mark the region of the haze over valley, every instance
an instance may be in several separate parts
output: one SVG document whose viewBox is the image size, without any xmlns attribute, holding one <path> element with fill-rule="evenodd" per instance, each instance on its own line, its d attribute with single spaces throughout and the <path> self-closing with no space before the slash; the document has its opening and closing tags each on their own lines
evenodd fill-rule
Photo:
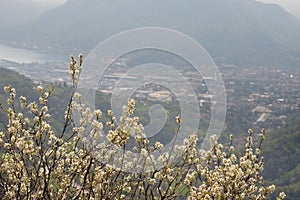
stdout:
<svg viewBox="0 0 300 200">
<path fill-rule="evenodd" d="M 244 141 L 249 128 L 254 130 L 254 143 L 259 141 L 261 129 L 265 129 L 267 133 L 262 149 L 266 154 L 265 176 L 267 183 L 278 185 L 279 190 L 286 191 L 288 200 L 297 200 L 300 196 L 300 60 L 300 1 L 286 0 L 110 0 L 1 0 L 0 13 L 0 90 L 7 84 L 17 85 L 16 89 L 23 95 L 29 94 L 29 99 L 33 101 L 35 96 L 30 93 L 31 87 L 36 88 L 38 83 L 53 87 L 56 92 L 51 101 L 54 123 L 59 127 L 60 123 L 56 121 L 65 108 L 63 101 L 68 99 L 72 83 L 70 79 L 70 56 L 82 53 L 84 58 L 91 58 L 97 50 L 92 51 L 95 47 L 108 38 L 127 30 L 146 27 L 159 27 L 180 32 L 203 47 L 203 51 L 212 65 L 216 64 L 216 71 L 206 76 L 199 72 L 197 67 L 203 70 L 210 69 L 208 65 L 195 66 L 185 57 L 163 49 L 144 48 L 135 49 L 117 57 L 100 57 L 91 72 L 93 78 L 97 76 L 97 86 L 91 87 L 89 91 L 95 90 L 95 106 L 101 108 L 103 113 L 112 108 L 111 102 L 117 85 L 124 96 L 130 93 L 134 84 L 146 80 L 145 84 L 135 90 L 131 96 L 138 102 L 136 111 L 147 130 L 158 130 L 151 122 L 162 123 L 160 118 L 151 121 L 151 117 L 160 112 L 152 107 L 158 104 L 167 110 L 165 118 L 166 124 L 162 131 L 163 133 L 172 131 L 177 125 L 174 119 L 178 115 L 181 96 L 191 97 L 190 91 L 181 86 L 174 91 L 162 84 L 151 83 L 152 79 L 176 85 L 178 79 L 167 75 L 168 70 L 173 69 L 195 93 L 195 99 L 184 103 L 196 103 L 200 113 L 199 125 L 196 133 L 202 137 L 209 128 L 211 117 L 222 110 L 215 100 L 221 93 L 210 91 L 209 83 L 224 83 L 226 110 L 224 127 L 219 138 L 220 142 L 228 143 L 230 134 L 234 135 L 238 150 L 244 148 Z M 149 64 L 169 67 L 152 76 L 150 72 L 137 73 L 136 68 Z M 187 48 L 179 36 L 174 42 L 178 48 L 190 53 L 192 48 Z M 107 49 L 101 53 L 105 55 L 123 48 L 122 43 Z M 0 129 L 5 126 L 4 118 L 8 115 L 0 110 Z M 162 42 L 153 34 L 144 39 L 148 42 Z M 88 85 L 92 78 L 81 76 L 80 83 Z M 84 59 L 82 70 L 91 69 L 84 65 L 92 63 Z M 165 141 L 169 140 L 170 133 L 165 136 L 158 135 Z M 5 95 L 1 90 L 0 101 L 5 101 Z M 106 69 L 101 71 L 100 66 L 105 65 Z M 204 55 L 196 55 L 197 59 Z"/>
</svg>

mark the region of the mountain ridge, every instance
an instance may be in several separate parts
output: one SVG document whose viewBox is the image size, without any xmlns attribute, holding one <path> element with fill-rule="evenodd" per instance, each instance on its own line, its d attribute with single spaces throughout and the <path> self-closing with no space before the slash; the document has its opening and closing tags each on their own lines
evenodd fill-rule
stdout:
<svg viewBox="0 0 300 200">
<path fill-rule="evenodd" d="M 282 64 L 289 65 L 296 65 L 300 59 L 300 41 L 297 36 L 300 35 L 300 21 L 275 4 L 266 4 L 252 0 L 225 0 L 221 1 L 213 0 L 191 0 L 187 2 L 180 0 L 150 1 L 130 0 L 126 1 L 118 0 L 109 1 L 105 0 L 100 1 L 94 0 L 83 1 L 79 0 L 70 0 L 63 5 L 45 13 L 34 23 L 29 28 L 22 31 L 26 33 L 24 37 L 30 40 L 41 42 L 48 41 L 45 43 L 76 49 L 84 49 L 88 52 L 90 50 L 100 42 L 112 35 L 128 29 L 150 26 L 169 28 L 177 30 L 190 36 L 203 45 L 218 63 L 231 63 L 239 65 L 278 65 Z"/>
<path fill-rule="evenodd" d="M 37 19 L 41 14 L 47 10 L 56 7 L 50 3 L 44 3 L 27 0 L 1 0 L 0 13 L 0 30 L 1 32 L 5 30 L 5 29 L 12 28 L 18 26 L 24 26 L 28 23 L 30 23 Z"/>
</svg>

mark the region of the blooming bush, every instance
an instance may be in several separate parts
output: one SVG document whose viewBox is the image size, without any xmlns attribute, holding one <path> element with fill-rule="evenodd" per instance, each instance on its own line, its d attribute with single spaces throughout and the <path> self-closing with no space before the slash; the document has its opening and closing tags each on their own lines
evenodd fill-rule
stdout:
<svg viewBox="0 0 300 200">
<path fill-rule="evenodd" d="M 64 126 L 61 132 L 55 132 L 49 121 L 51 117 L 48 111 L 47 103 L 53 89 L 37 85 L 36 89 L 40 95 L 38 103 L 34 102 L 27 102 L 26 97 L 16 98 L 16 90 L 10 85 L 3 88 L 9 95 L 7 102 L 8 109 L 1 108 L 7 113 L 8 123 L 6 129 L 0 132 L 0 199 L 7 199 L 209 199 L 263 199 L 270 198 L 270 194 L 274 192 L 275 185 L 265 186 L 262 174 L 265 159 L 261 156 L 260 147 L 264 139 L 264 130 L 262 134 L 260 143 L 256 149 L 252 139 L 252 130 L 249 131 L 244 154 L 237 154 L 232 144 L 233 139 L 230 135 L 230 144 L 227 148 L 218 143 L 216 137 L 211 137 L 211 147 L 209 151 L 199 150 L 196 135 L 186 138 L 181 146 L 173 146 L 169 153 L 161 151 L 165 147 L 159 142 L 150 143 L 143 131 L 143 127 L 134 115 L 135 102 L 131 98 L 123 109 L 123 116 L 119 119 L 115 118 L 112 111 L 108 111 L 109 120 L 106 124 L 110 129 L 104 131 L 102 121 L 102 113 L 99 109 L 93 112 L 88 108 L 81 104 L 81 96 L 76 91 L 82 66 L 82 56 L 79 56 L 79 63 L 71 56 L 70 73 L 74 89 L 64 116 Z M 281 193 L 277 200 L 284 199 L 285 194 Z M 130 143 L 133 148 L 127 149 L 130 139 L 135 141 Z M 179 130 L 181 123 L 179 116 L 177 120 Z M 160 155 L 157 158 L 153 156 L 155 152 Z M 79 119 L 76 123 L 75 114 Z"/>
</svg>

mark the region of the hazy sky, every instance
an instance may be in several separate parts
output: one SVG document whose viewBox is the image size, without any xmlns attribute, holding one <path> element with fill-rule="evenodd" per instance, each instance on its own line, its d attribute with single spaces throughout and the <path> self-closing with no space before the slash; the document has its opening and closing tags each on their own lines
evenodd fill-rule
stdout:
<svg viewBox="0 0 300 200">
<path fill-rule="evenodd" d="M 294 16 L 298 17 L 299 20 L 300 18 L 300 0 L 258 0 L 266 3 L 274 3 L 278 4 L 286 10 L 293 14 Z"/>
<path fill-rule="evenodd" d="M 258 0 L 267 3 L 274 3 L 278 4 L 286 10 L 290 12 L 294 15 L 300 19 L 300 0 Z M 31 1 L 42 2 L 56 4 L 58 4 L 56 5 L 62 4 L 68 0 L 33 0 Z"/>
<path fill-rule="evenodd" d="M 67 1 L 68 0 L 33 0 L 31 1 L 40 2 L 53 3 L 63 3 Z"/>
</svg>

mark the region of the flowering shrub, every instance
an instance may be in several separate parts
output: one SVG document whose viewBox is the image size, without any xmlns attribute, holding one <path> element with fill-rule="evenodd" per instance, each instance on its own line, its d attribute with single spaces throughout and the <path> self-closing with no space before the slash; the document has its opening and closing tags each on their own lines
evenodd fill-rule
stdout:
<svg viewBox="0 0 300 200">
<path fill-rule="evenodd" d="M 71 56 L 70 72 L 74 89 L 64 116 L 64 126 L 61 132 L 55 132 L 49 121 L 50 117 L 48 110 L 47 103 L 53 89 L 40 86 L 35 87 L 40 95 L 39 102 L 27 102 L 26 97 L 16 98 L 16 91 L 11 85 L 4 88 L 9 96 L 7 101 L 8 109 L 1 107 L 7 114 L 8 121 L 7 128 L 0 132 L 0 199 L 184 199 L 263 199 L 270 198 L 270 194 L 274 192 L 275 185 L 265 186 L 262 174 L 265 159 L 261 156 L 260 147 L 264 139 L 264 130 L 262 134 L 260 144 L 255 149 L 252 139 L 252 132 L 250 129 L 244 154 L 237 155 L 232 143 L 233 139 L 230 135 L 230 145 L 225 147 L 217 142 L 216 137 L 211 137 L 211 149 L 207 151 L 197 149 L 197 135 L 186 138 L 181 146 L 173 146 L 169 153 L 160 151 L 165 147 L 160 142 L 150 143 L 143 131 L 143 126 L 139 123 L 139 119 L 133 115 L 135 106 L 134 100 L 130 99 L 127 106 L 123 107 L 123 115 L 119 120 L 114 117 L 112 111 L 107 111 L 110 119 L 107 123 L 108 131 L 103 131 L 102 114 L 100 110 L 92 111 L 80 103 L 81 96 L 76 91 L 82 66 L 82 56 L 79 56 L 79 63 Z M 125 148 L 131 137 L 135 140 L 130 151 Z M 284 199 L 285 194 L 281 192 L 277 200 Z M 156 151 L 159 155 L 157 159 L 151 154 Z M 179 130 L 181 122 L 179 116 L 177 120 Z M 74 115 L 80 116 L 77 124 Z"/>
</svg>

